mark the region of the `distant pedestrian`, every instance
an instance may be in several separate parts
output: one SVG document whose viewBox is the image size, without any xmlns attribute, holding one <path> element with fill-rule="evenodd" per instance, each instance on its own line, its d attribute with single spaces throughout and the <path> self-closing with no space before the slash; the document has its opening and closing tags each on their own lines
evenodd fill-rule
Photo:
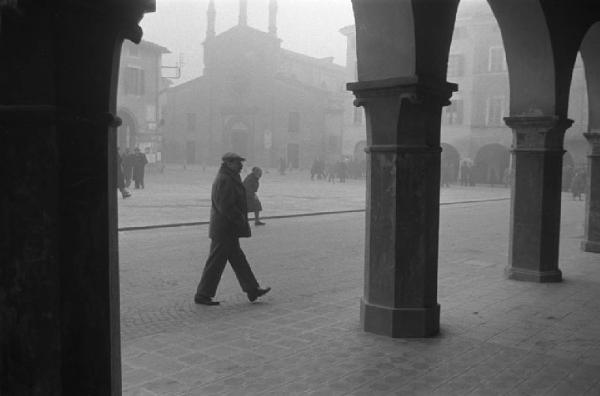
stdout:
<svg viewBox="0 0 600 396">
<path fill-rule="evenodd" d="M 571 185 L 571 191 L 573 200 L 577 199 L 582 200 L 582 193 L 584 193 L 586 184 L 586 173 L 582 170 L 577 170 L 572 180 Z"/>
<path fill-rule="evenodd" d="M 340 182 L 345 183 L 347 175 L 347 166 L 346 162 L 342 159 L 336 165 L 336 172 Z"/>
<path fill-rule="evenodd" d="M 126 148 L 122 158 L 123 166 L 123 171 L 125 182 L 125 186 L 128 187 L 131 185 L 133 168 L 134 166 L 135 158 L 134 154 L 130 152 L 129 148 Z"/>
<path fill-rule="evenodd" d="M 144 153 L 141 152 L 139 148 L 136 147 L 134 151 L 135 151 L 133 161 L 133 180 L 135 184 L 135 189 L 144 189 L 144 179 L 145 167 L 148 161 Z"/>
<path fill-rule="evenodd" d="M 335 163 L 329 163 L 331 164 L 327 164 L 327 180 L 332 183 L 335 183 L 336 171 L 336 167 Z"/>
<path fill-rule="evenodd" d="M 257 193 L 259 186 L 259 180 L 262 175 L 262 169 L 258 167 L 253 167 L 251 172 L 245 178 L 243 183 L 246 190 L 247 206 L 247 213 L 253 212 L 255 216 L 255 226 L 261 226 L 266 224 L 260 220 L 260 211 L 262 211 L 262 205 L 257 195 Z"/>
<path fill-rule="evenodd" d="M 310 176 L 311 180 L 314 180 L 314 178 L 316 175 L 318 179 L 319 177 L 319 163 L 318 159 L 314 159 L 313 163 L 310 170 Z"/>
<path fill-rule="evenodd" d="M 446 162 L 442 162 L 440 176 L 440 183 L 441 187 L 450 187 L 450 181 L 451 175 L 450 177 L 451 169 L 451 165 L 450 164 Z"/>
<path fill-rule="evenodd" d="M 460 169 L 460 180 L 461 186 L 468 186 L 469 184 L 469 167 L 467 162 L 463 161 L 461 164 Z"/>
<path fill-rule="evenodd" d="M 229 152 L 223 155 L 221 166 L 212 186 L 209 234 L 211 241 L 210 251 L 194 300 L 197 304 L 208 305 L 219 305 L 218 301 L 213 300 L 220 280 L 226 264 L 229 261 L 240 284 L 248 299 L 252 302 L 270 291 L 270 287 L 264 288 L 260 287 L 240 246 L 239 237 L 250 237 L 251 233 L 247 213 L 246 191 L 240 177 L 240 173 L 243 167 L 242 163 L 245 159 L 237 154 Z"/>
<path fill-rule="evenodd" d="M 127 189 L 125 186 L 125 180 L 124 176 L 123 171 L 122 157 L 119 151 L 119 148 L 117 148 L 117 187 L 118 189 L 121 193 L 123 199 L 125 199 L 131 196 L 131 194 Z"/>
</svg>

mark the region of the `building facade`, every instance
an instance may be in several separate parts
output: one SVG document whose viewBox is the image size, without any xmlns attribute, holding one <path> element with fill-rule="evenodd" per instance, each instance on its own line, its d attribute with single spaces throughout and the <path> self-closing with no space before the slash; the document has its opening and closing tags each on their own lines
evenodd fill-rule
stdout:
<svg viewBox="0 0 600 396">
<path fill-rule="evenodd" d="M 509 167 L 512 130 L 503 122 L 509 113 L 509 99 L 510 95 L 508 71 L 504 46 L 498 23 L 488 4 L 481 2 L 462 2 L 458 9 L 447 66 L 447 80 L 458 84 L 458 91 L 453 94 L 450 105 L 443 109 L 441 129 L 442 152 L 442 165 L 450 169 L 450 177 L 453 182 L 458 179 L 461 160 L 472 164 L 474 181 L 478 183 L 504 184 L 503 176 Z M 563 184 L 568 188 L 574 170 L 585 166 L 588 144 L 583 135 L 588 129 L 587 121 L 588 115 L 587 91 L 582 59 L 578 55 L 573 71 L 568 114 L 574 122 L 565 135 L 564 177 Z M 353 96 L 346 98 L 345 131 L 344 152 L 360 153 L 366 143 L 366 130 L 362 108 L 352 108 Z M 352 25 L 339 30 L 347 39 L 347 81 L 356 81 L 356 28 Z"/>
<path fill-rule="evenodd" d="M 166 48 L 148 41 L 143 41 L 138 45 L 126 40 L 123 45 L 119 71 L 119 80 L 117 102 L 117 115 L 121 118 L 122 123 L 117 132 L 117 143 L 119 148 L 131 150 L 138 146 L 146 154 L 150 162 L 161 161 L 162 141 L 159 94 L 165 87 L 166 81 L 161 75 L 162 55 L 171 52 Z"/>
<path fill-rule="evenodd" d="M 165 161 L 181 163 L 217 164 L 223 152 L 234 151 L 248 158 L 250 163 L 263 166 L 278 167 L 282 159 L 289 168 L 308 168 L 317 157 L 327 160 L 337 159 L 342 154 L 343 128 L 343 103 L 345 95 L 345 68 L 334 63 L 332 58 L 315 58 L 284 49 L 276 33 L 276 2 L 270 3 L 269 32 L 264 32 L 246 25 L 245 3 L 241 2 L 239 24 L 218 35 L 214 31 L 216 13 L 213 2 L 209 4 L 207 31 L 204 47 L 204 72 L 202 76 L 167 90 L 164 113 Z"/>
</svg>

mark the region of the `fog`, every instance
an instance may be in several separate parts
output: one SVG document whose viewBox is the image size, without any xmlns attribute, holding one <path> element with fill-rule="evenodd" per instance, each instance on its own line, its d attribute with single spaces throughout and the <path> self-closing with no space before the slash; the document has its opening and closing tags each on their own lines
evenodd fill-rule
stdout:
<svg viewBox="0 0 600 396">
<path fill-rule="evenodd" d="M 350 0 L 279 0 L 277 18 L 278 35 L 281 39 L 284 48 L 316 57 L 326 57 L 333 56 L 335 63 L 345 65 L 345 37 L 338 32 L 340 28 L 355 23 Z M 205 38 L 208 0 L 157 0 L 155 13 L 146 14 L 141 23 L 144 33 L 144 39 L 155 42 L 168 48 L 173 53 L 164 57 L 164 64 L 175 64 L 180 54 L 184 54 L 184 66 L 182 70 L 182 78 L 175 83 L 179 84 L 202 74 L 203 63 L 202 56 L 202 44 Z M 216 34 L 221 33 L 237 24 L 239 12 L 239 0 L 216 0 L 215 4 L 216 10 Z M 249 0 L 248 5 L 248 25 L 263 31 L 267 30 L 268 20 L 268 0 Z"/>
</svg>

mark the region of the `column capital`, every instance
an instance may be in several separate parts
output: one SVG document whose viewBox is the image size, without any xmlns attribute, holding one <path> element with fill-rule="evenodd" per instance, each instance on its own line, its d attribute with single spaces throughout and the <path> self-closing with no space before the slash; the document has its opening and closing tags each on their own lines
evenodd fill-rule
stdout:
<svg viewBox="0 0 600 396">
<path fill-rule="evenodd" d="M 522 151 L 533 152 L 537 151 L 544 152 L 552 152 L 563 153 L 563 139 L 565 131 L 572 125 L 573 120 L 567 118 L 554 116 L 515 116 L 504 118 L 506 125 L 513 130 L 513 151 Z"/>
<path fill-rule="evenodd" d="M 600 157 L 600 132 L 589 132 L 583 134 L 584 136 L 587 140 L 589 144 L 589 148 L 588 155 L 591 157 Z"/>
<path fill-rule="evenodd" d="M 355 106 L 362 106 L 370 101 L 386 97 L 389 98 L 407 99 L 411 102 L 417 104 L 429 103 L 441 106 L 445 106 L 450 104 L 449 99 L 458 88 L 457 84 L 444 81 L 436 81 L 424 79 L 417 76 L 408 76 L 378 80 L 362 81 L 347 84 L 347 89 L 353 92 L 356 97 L 354 102 Z"/>
</svg>

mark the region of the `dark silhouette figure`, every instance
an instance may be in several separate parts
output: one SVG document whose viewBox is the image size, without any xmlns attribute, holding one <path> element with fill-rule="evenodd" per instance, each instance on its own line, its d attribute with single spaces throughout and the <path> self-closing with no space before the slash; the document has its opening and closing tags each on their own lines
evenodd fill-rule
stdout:
<svg viewBox="0 0 600 396">
<path fill-rule="evenodd" d="M 130 186 L 132 179 L 132 175 L 134 164 L 135 158 L 134 154 L 130 152 L 129 148 L 126 148 L 122 158 L 123 164 L 123 171 L 125 182 L 125 186 L 128 187 Z"/>
<path fill-rule="evenodd" d="M 442 162 L 441 170 L 440 175 L 440 181 L 441 187 L 450 187 L 450 176 L 451 170 L 450 166 L 452 166 L 446 162 Z"/>
<path fill-rule="evenodd" d="M 127 189 L 125 185 L 125 180 L 123 172 L 123 163 L 121 155 L 119 152 L 119 148 L 117 148 L 117 187 L 118 189 L 121 193 L 123 199 L 125 199 L 131 196 L 131 194 Z"/>
<path fill-rule="evenodd" d="M 345 183 L 347 175 L 347 165 L 345 161 L 344 160 L 340 160 L 336 165 L 336 169 L 338 178 L 341 183 Z"/>
<path fill-rule="evenodd" d="M 586 185 L 586 174 L 584 170 L 576 171 L 571 183 L 571 191 L 573 200 L 577 199 L 582 200 L 582 194 L 584 193 Z"/>
<path fill-rule="evenodd" d="M 285 171 L 287 166 L 286 167 L 286 162 L 284 158 L 282 157 L 280 157 L 279 162 L 279 172 L 281 175 L 285 175 Z"/>
<path fill-rule="evenodd" d="M 211 201 L 212 199 L 209 232 L 211 242 L 210 251 L 194 300 L 197 304 L 208 305 L 219 305 L 218 301 L 213 300 L 220 280 L 226 264 L 228 260 L 231 265 L 243 291 L 247 294 L 247 298 L 252 302 L 267 293 L 271 288 L 260 288 L 260 287 L 239 244 L 239 237 L 251 237 L 251 230 L 248 222 L 247 209 L 246 191 L 240 177 L 240 173 L 243 167 L 244 158 L 234 153 L 226 153 L 222 158 L 222 164 L 212 186 Z"/>
<path fill-rule="evenodd" d="M 145 154 L 141 152 L 136 146 L 133 161 L 133 178 L 135 186 L 135 189 L 144 189 L 144 181 L 145 167 L 148 162 Z"/>
<path fill-rule="evenodd" d="M 336 165 L 334 164 L 327 164 L 327 180 L 332 183 L 335 183 L 336 169 Z"/>
<path fill-rule="evenodd" d="M 255 226 L 261 226 L 266 224 L 260 220 L 260 211 L 262 211 L 262 205 L 257 195 L 257 193 L 259 186 L 259 180 L 262 175 L 262 169 L 258 167 L 253 167 L 252 172 L 247 175 L 243 183 L 246 190 L 247 204 L 247 213 L 253 212 L 255 216 Z"/>
</svg>

